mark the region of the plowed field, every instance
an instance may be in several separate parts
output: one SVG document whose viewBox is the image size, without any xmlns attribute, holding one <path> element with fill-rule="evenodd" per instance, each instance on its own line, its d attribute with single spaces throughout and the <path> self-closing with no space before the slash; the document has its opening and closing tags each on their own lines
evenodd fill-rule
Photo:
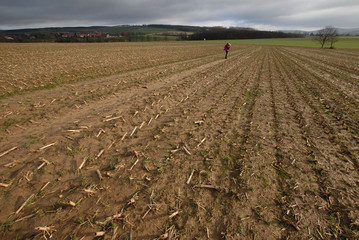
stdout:
<svg viewBox="0 0 359 240">
<path fill-rule="evenodd" d="M 105 44 L 0 44 L 0 127 L 0 239 L 293 239 L 359 239 L 359 51 L 280 47 L 233 45 L 229 57 L 225 61 L 222 44 L 200 43 L 113 43 Z"/>
</svg>

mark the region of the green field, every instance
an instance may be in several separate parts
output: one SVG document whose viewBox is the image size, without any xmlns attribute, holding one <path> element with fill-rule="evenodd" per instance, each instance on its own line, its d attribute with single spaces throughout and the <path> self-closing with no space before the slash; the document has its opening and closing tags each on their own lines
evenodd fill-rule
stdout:
<svg viewBox="0 0 359 240">
<path fill-rule="evenodd" d="M 229 40 L 228 42 L 239 44 L 245 44 L 262 45 L 285 46 L 308 47 L 320 48 L 320 44 L 317 42 L 312 38 L 308 37 L 309 38 L 285 38 L 263 39 L 256 39 L 234 40 Z M 340 37 L 338 42 L 334 43 L 334 47 L 338 49 L 359 49 L 359 37 Z M 214 41 L 224 43 L 226 42 L 226 40 L 222 40 L 220 41 Z M 325 45 L 326 48 L 330 47 L 329 45 Z"/>
</svg>

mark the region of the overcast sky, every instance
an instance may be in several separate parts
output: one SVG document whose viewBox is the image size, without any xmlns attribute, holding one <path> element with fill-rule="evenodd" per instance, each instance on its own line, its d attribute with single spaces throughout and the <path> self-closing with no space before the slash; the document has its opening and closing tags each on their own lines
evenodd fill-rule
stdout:
<svg viewBox="0 0 359 240">
<path fill-rule="evenodd" d="M 174 24 L 178 25 L 251 27 L 261 30 L 316 30 L 329 25 L 339 28 L 359 28 L 359 0 L 0 0 L 0 29 L 51 27 L 89 26 L 100 25 L 110 26 L 128 24 Z"/>
</svg>

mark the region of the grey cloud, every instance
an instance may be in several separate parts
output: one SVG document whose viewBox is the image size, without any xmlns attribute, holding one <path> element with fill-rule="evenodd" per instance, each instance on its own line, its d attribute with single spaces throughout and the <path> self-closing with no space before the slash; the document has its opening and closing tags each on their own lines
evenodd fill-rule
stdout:
<svg viewBox="0 0 359 240">
<path fill-rule="evenodd" d="M 301 28 L 319 28 L 326 25 L 331 25 L 339 27 L 358 27 L 359 17 L 359 2 L 355 0 L 278 0 L 274 1 L 260 0 L 182 0 L 104 0 L 100 1 L 94 0 L 63 0 L 59 1 L 39 0 L 2 0 L 0 4 L 0 29 L 30 27 L 63 26 L 78 26 L 134 24 L 146 24 L 155 23 L 193 25 L 211 25 L 254 26 L 290 28 L 296 27 Z"/>
</svg>

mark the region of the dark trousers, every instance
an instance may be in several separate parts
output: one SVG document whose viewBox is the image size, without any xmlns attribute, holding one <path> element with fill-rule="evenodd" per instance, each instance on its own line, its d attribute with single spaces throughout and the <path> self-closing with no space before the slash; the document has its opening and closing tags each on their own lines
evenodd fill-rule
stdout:
<svg viewBox="0 0 359 240">
<path fill-rule="evenodd" d="M 225 59 L 227 59 L 228 53 L 230 51 L 226 51 Z"/>
</svg>

